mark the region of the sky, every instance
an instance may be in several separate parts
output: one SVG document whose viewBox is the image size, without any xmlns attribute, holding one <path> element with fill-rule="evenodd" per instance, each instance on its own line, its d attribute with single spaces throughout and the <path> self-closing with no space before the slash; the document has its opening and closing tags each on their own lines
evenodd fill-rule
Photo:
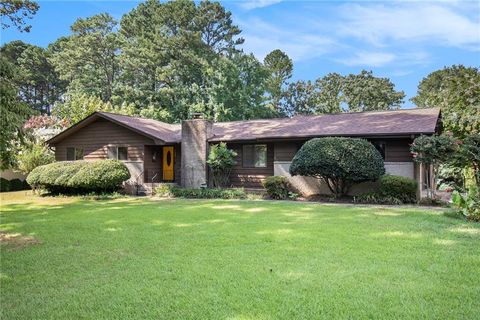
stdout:
<svg viewBox="0 0 480 320">
<path fill-rule="evenodd" d="M 343 74 L 358 73 L 363 69 L 372 70 L 375 76 L 391 78 L 397 90 L 403 90 L 407 95 L 403 107 L 413 107 L 409 99 L 415 95 L 418 83 L 431 72 L 455 64 L 480 67 L 480 1 L 437 1 L 433 2 L 419 1 L 308 1 L 248 0 L 244 1 L 220 1 L 232 14 L 234 23 L 243 31 L 241 35 L 245 40 L 243 51 L 252 52 L 260 61 L 272 50 L 279 49 L 287 53 L 294 62 L 293 80 L 314 80 L 332 72 Z M 12 28 L 1 30 L 0 39 L 1 45 L 14 39 L 45 47 L 58 38 L 70 34 L 69 27 L 76 19 L 106 12 L 118 20 L 125 14 L 138 5 L 139 1 L 108 1 L 93 0 L 89 1 L 39 1 L 40 9 L 29 23 L 33 26 L 30 33 L 21 33 Z"/>
</svg>

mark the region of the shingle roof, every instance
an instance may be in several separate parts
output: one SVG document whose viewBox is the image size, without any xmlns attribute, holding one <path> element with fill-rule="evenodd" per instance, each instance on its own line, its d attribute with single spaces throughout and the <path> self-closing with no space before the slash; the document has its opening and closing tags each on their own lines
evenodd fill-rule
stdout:
<svg viewBox="0 0 480 320">
<path fill-rule="evenodd" d="M 347 113 L 311 116 L 299 116 L 291 118 L 286 118 L 215 123 L 213 131 L 214 135 L 209 141 L 217 141 L 256 140 L 262 139 L 295 138 L 322 136 L 364 136 L 387 135 L 431 134 L 435 132 L 440 111 L 437 107 L 427 109 L 408 109 L 389 111 Z"/>
<path fill-rule="evenodd" d="M 313 137 L 320 136 L 382 136 L 386 135 L 395 136 L 418 134 L 430 134 L 435 133 L 440 111 L 437 107 L 428 109 L 408 109 L 391 111 L 364 112 L 335 114 L 312 116 L 299 116 L 291 118 L 283 118 L 226 122 L 213 123 L 213 136 L 208 140 L 213 142 L 226 141 L 239 141 Z M 160 140 L 166 143 L 181 143 L 181 124 L 170 124 L 156 120 L 122 115 L 104 112 L 97 112 L 52 138 L 46 143 L 53 144 L 87 125 L 97 117 L 108 119 L 153 139 Z"/>
<path fill-rule="evenodd" d="M 163 141 L 169 143 L 179 142 L 181 138 L 181 126 L 178 124 L 169 124 L 164 122 L 151 119 L 136 117 L 121 115 L 112 113 L 102 112 L 97 112 L 106 118 L 110 119 L 142 132 L 152 137 Z"/>
</svg>

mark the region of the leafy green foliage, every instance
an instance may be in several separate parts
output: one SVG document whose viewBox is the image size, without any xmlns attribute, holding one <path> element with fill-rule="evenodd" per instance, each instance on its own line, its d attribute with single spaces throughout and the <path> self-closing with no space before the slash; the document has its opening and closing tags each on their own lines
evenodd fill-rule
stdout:
<svg viewBox="0 0 480 320">
<path fill-rule="evenodd" d="M 464 216 L 468 219 L 475 221 L 480 221 L 480 193 L 478 187 L 474 187 L 469 189 L 466 194 L 462 194 L 458 191 L 454 191 L 452 195 L 452 202 L 455 208 Z"/>
<path fill-rule="evenodd" d="M 36 2 L 29 0 L 2 0 L 0 3 L 0 13 L 2 30 L 12 26 L 16 27 L 20 32 L 30 32 L 31 26 L 27 24 L 26 19 L 32 19 L 33 15 L 35 15 L 39 8 L 39 6 Z M 9 18 L 10 24 L 6 22 L 5 18 Z"/>
<path fill-rule="evenodd" d="M 99 111 L 110 112 L 127 115 L 135 115 L 136 111 L 135 107 L 133 105 L 129 105 L 125 103 L 119 106 L 114 106 L 109 102 L 104 102 L 99 98 L 82 93 L 76 92 L 68 92 L 65 97 L 63 102 L 55 104 L 52 110 L 53 115 L 61 119 L 67 120 L 72 123 L 76 123 L 83 119 L 94 112 Z"/>
<path fill-rule="evenodd" d="M 289 182 L 287 177 L 283 176 L 269 176 L 263 181 L 263 185 L 266 190 L 268 196 L 273 199 L 282 200 L 286 199 L 291 198 L 292 192 L 292 187 Z"/>
<path fill-rule="evenodd" d="M 69 81 L 68 91 L 76 91 L 91 96 L 98 97 L 104 102 L 110 101 L 112 96 L 115 82 L 119 73 L 117 53 L 120 48 L 120 43 L 117 35 L 114 31 L 117 26 L 117 22 L 108 14 L 103 13 L 85 19 L 81 18 L 76 20 L 71 27 L 72 35 L 60 39 L 57 44 L 58 49 L 54 51 L 51 59 L 61 79 Z"/>
<path fill-rule="evenodd" d="M 375 192 L 367 192 L 355 197 L 355 202 L 359 203 L 372 204 L 393 205 L 400 205 L 404 203 L 401 200 L 396 197 L 380 193 L 381 192 L 377 192 L 373 191 Z"/>
<path fill-rule="evenodd" d="M 225 189 L 205 188 L 201 189 L 189 188 L 181 188 L 173 185 L 163 184 L 155 189 L 155 194 L 159 196 L 165 197 L 186 198 L 211 199 L 244 199 L 248 196 L 243 189 Z"/>
<path fill-rule="evenodd" d="M 380 183 L 379 194 L 388 197 L 396 198 L 402 203 L 416 203 L 416 197 L 418 184 L 415 180 L 407 177 L 390 175 L 385 175 L 380 178 Z"/>
<path fill-rule="evenodd" d="M 264 59 L 264 65 L 270 74 L 266 82 L 266 89 L 269 95 L 269 100 L 270 108 L 280 114 L 282 114 L 281 105 L 281 101 L 285 94 L 284 88 L 287 84 L 287 80 L 291 78 L 293 70 L 293 63 L 286 53 L 278 49 L 276 49 L 268 54 Z"/>
<path fill-rule="evenodd" d="M 480 133 L 468 135 L 461 141 L 458 148 L 458 152 L 454 160 L 456 165 L 460 167 L 471 168 L 473 171 L 473 178 L 477 187 L 480 188 Z"/>
<path fill-rule="evenodd" d="M 442 119 L 445 129 L 452 132 L 458 137 L 463 137 L 470 134 L 480 133 L 480 70 L 476 67 L 465 67 L 462 65 L 454 65 L 432 73 L 422 80 L 418 86 L 418 93 L 412 100 L 416 105 L 422 108 L 440 107 L 442 111 Z"/>
<path fill-rule="evenodd" d="M 6 192 L 10 191 L 10 181 L 2 177 L 0 177 L 0 192 Z"/>
<path fill-rule="evenodd" d="M 49 150 L 47 146 L 41 143 L 37 143 L 35 144 L 31 144 L 24 147 L 17 156 L 18 169 L 22 172 L 26 174 L 30 173 L 33 169 L 39 166 L 48 164 L 54 162 L 55 158 L 53 152 Z"/>
<path fill-rule="evenodd" d="M 24 184 L 22 180 L 18 179 L 14 179 L 10 180 L 10 191 L 19 191 L 24 189 Z"/>
<path fill-rule="evenodd" d="M 315 83 L 308 81 L 298 81 L 289 85 L 284 103 L 284 107 L 288 115 L 302 114 L 318 114 L 329 113 L 366 111 L 398 109 L 403 101 L 405 95 L 403 91 L 396 91 L 392 82 L 387 78 L 383 78 L 375 77 L 371 71 L 362 70 L 359 74 L 350 74 L 345 76 L 335 73 L 331 73 L 322 78 L 317 79 Z"/>
<path fill-rule="evenodd" d="M 207 163 L 212 170 L 214 186 L 217 187 L 225 187 L 228 185 L 230 173 L 232 168 L 236 163 L 235 158 L 237 155 L 237 153 L 227 147 L 226 143 L 221 142 L 221 143 L 212 145 L 208 156 Z"/>
<path fill-rule="evenodd" d="M 126 166 L 122 162 L 114 160 L 101 160 L 92 162 L 86 161 L 56 162 L 35 168 L 27 177 L 28 184 L 36 188 L 44 188 L 54 193 L 73 193 L 104 192 L 114 191 L 119 188 L 122 183 L 130 178 L 130 174 Z"/>
<path fill-rule="evenodd" d="M 329 137 L 327 138 L 317 138 L 307 141 L 297 153 L 294 157 L 290 169 L 290 174 L 294 175 L 309 176 L 318 178 L 324 181 L 327 185 L 332 193 L 337 196 L 341 196 L 347 193 L 349 188 L 353 184 L 368 181 L 374 181 L 380 178 L 385 172 L 384 163 L 381 155 L 371 143 L 363 139 L 351 138 Z"/>
<path fill-rule="evenodd" d="M 16 66 L 16 71 L 13 80 L 19 92 L 19 99 L 29 106 L 29 107 L 37 112 L 48 113 L 52 105 L 59 100 L 64 91 L 67 84 L 65 81 L 60 80 L 58 74 L 49 60 L 52 54 L 51 48 L 46 49 L 19 41 L 13 41 L 6 44 L 0 48 L 0 53 L 11 63 Z"/>
<path fill-rule="evenodd" d="M 451 160 L 455 152 L 456 148 L 456 141 L 452 136 L 448 135 L 435 135 L 429 136 L 421 135 L 414 140 L 411 146 L 411 151 L 413 155 L 415 161 L 421 163 L 429 165 L 434 165 Z"/>
<path fill-rule="evenodd" d="M 1 56 L 0 59 L 0 107 L 1 111 L 0 120 L 0 169 L 5 169 L 11 167 L 14 163 L 17 144 L 22 135 L 22 125 L 29 115 L 30 111 L 28 107 L 18 99 L 18 91 L 14 81 L 14 76 L 16 71 L 15 66 L 8 61 L 5 57 Z"/>
</svg>

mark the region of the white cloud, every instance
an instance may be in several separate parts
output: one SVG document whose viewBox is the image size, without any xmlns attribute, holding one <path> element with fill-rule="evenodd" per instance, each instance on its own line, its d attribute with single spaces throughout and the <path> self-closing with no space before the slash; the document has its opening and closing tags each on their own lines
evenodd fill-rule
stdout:
<svg viewBox="0 0 480 320">
<path fill-rule="evenodd" d="M 350 4 L 343 6 L 341 15 L 344 21 L 340 29 L 340 35 L 351 36 L 377 46 L 386 46 L 389 42 L 422 43 L 428 43 L 438 45 L 476 49 L 480 46 L 480 21 L 470 18 L 456 6 L 444 4 L 420 3 L 410 3 L 403 4 L 399 3 L 386 5 L 380 4 L 371 5 L 355 4 Z"/>
<path fill-rule="evenodd" d="M 252 52 L 259 60 L 263 60 L 266 55 L 273 50 L 279 49 L 287 53 L 293 61 L 298 61 L 317 57 L 333 50 L 337 45 L 333 39 L 320 35 L 318 33 L 295 29 L 290 29 L 287 27 L 278 27 L 268 23 L 259 19 L 250 19 L 246 21 L 239 21 L 240 28 L 243 30 L 242 35 L 245 39 L 243 47 L 246 52 Z"/>
<path fill-rule="evenodd" d="M 368 52 L 364 51 L 362 52 L 356 52 L 354 56 L 346 58 L 340 59 L 335 59 L 336 61 L 348 66 L 360 66 L 377 67 L 381 67 L 389 63 L 393 62 L 396 58 L 395 54 L 382 52 Z"/>
<path fill-rule="evenodd" d="M 265 7 L 281 2 L 283 0 L 246 0 L 248 1 L 243 1 L 239 3 L 239 6 L 244 9 L 249 10 Z"/>
<path fill-rule="evenodd" d="M 376 68 L 394 65 L 401 68 L 428 64 L 431 59 L 430 55 L 422 51 L 414 52 L 416 51 L 399 51 L 397 50 L 395 54 L 390 52 L 374 51 L 358 51 L 353 54 L 348 56 L 345 58 L 336 58 L 333 60 L 347 66 L 356 66 Z"/>
</svg>

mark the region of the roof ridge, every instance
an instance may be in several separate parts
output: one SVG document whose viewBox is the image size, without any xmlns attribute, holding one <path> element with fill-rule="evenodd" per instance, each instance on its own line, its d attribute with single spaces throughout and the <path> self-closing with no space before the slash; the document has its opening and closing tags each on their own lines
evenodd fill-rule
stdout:
<svg viewBox="0 0 480 320">
<path fill-rule="evenodd" d="M 214 122 L 214 124 L 220 124 L 244 122 L 249 122 L 272 121 L 279 120 L 281 121 L 286 120 L 290 120 L 296 118 L 308 118 L 328 116 L 348 115 L 363 114 L 367 113 L 372 114 L 392 112 L 409 111 L 434 110 L 440 110 L 440 107 L 428 108 L 423 108 L 416 107 L 412 108 L 405 109 L 385 110 L 362 111 L 348 112 L 344 112 L 330 113 L 320 114 L 302 115 L 298 115 L 291 117 L 267 118 L 258 119 L 242 120 L 224 121 L 218 122 Z"/>
</svg>

